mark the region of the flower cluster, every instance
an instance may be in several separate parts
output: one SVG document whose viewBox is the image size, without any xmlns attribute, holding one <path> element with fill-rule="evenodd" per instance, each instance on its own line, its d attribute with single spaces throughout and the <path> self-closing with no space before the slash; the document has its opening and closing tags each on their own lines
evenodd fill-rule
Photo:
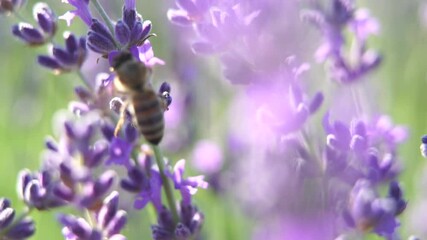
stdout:
<svg viewBox="0 0 427 240">
<path fill-rule="evenodd" d="M 53 43 L 53 38 L 58 29 L 56 16 L 46 3 L 37 3 L 34 7 L 34 15 L 39 27 L 35 27 L 27 23 L 19 23 L 12 28 L 12 33 L 28 45 L 33 46 L 49 45 L 50 55 L 40 55 L 37 60 L 40 65 L 59 73 L 75 71 L 81 76 L 85 86 L 77 86 L 74 91 L 78 99 L 69 104 L 70 113 L 65 114 L 56 124 L 59 128 L 57 136 L 47 138 L 42 158 L 42 164 L 39 171 L 21 170 L 18 179 L 18 190 L 19 196 L 30 210 L 51 210 L 67 205 L 75 208 L 77 213 L 85 213 L 84 217 L 68 214 L 58 214 L 58 221 L 63 227 L 62 233 L 65 239 L 127 239 L 121 232 L 127 223 L 127 213 L 123 210 L 119 210 L 119 192 L 115 190 L 118 173 L 110 167 L 114 164 L 128 172 L 128 177 L 121 180 L 120 185 L 129 198 L 134 193 L 134 209 L 143 209 L 150 203 L 155 207 L 157 214 L 157 224 L 152 226 L 153 238 L 158 239 L 192 239 L 199 236 L 203 220 L 203 215 L 191 200 L 198 187 L 206 188 L 207 184 L 201 176 L 184 178 L 184 160 L 180 160 L 172 173 L 168 162 L 166 167 L 158 146 L 140 145 L 139 130 L 132 121 L 133 110 L 123 108 L 131 99 L 122 100 L 123 96 L 114 91 L 113 81 L 115 74 L 99 73 L 95 81 L 86 79 L 81 71 L 89 51 L 100 54 L 112 63 L 117 55 L 123 52 L 130 52 L 141 65 L 152 71 L 153 65 L 165 63 L 155 56 L 151 44 L 147 39 L 151 36 L 151 21 L 143 20 L 136 10 L 135 1 L 124 1 L 122 20 L 113 23 L 103 8 L 97 1 L 91 1 L 102 19 L 93 17 L 88 0 L 71 0 L 65 2 L 76 8 L 59 17 L 69 24 L 76 15 L 88 25 L 87 35 L 80 37 L 70 32 L 64 32 L 65 46 L 59 46 Z M 7 200 L 2 200 L 0 212 L 3 217 L 0 229 L 0 238 L 15 239 L 24 239 L 34 234 L 35 230 L 33 222 L 27 216 L 30 211 L 14 222 L 14 211 Z M 165 82 L 160 86 L 155 99 L 167 111 L 172 102 L 171 86 Z M 122 132 L 115 132 L 114 125 L 122 111 L 126 112 L 125 126 Z M 20 2 L 2 2 L 2 11 L 12 12 L 19 7 Z M 178 209 L 174 197 L 174 190 L 181 193 L 182 199 Z M 147 86 L 152 84 L 150 79 L 141 79 Z M 162 190 L 166 196 L 167 203 L 163 203 Z"/>
<path fill-rule="evenodd" d="M 366 115 L 361 108 L 358 113 L 343 117 L 337 104 L 332 104 L 323 119 L 324 137 L 319 136 L 319 128 L 312 126 L 309 116 L 315 114 L 323 106 L 323 99 L 329 97 L 317 91 L 311 98 L 309 83 L 302 83 L 301 74 L 309 70 L 308 64 L 296 65 L 294 58 L 277 53 L 278 49 L 287 49 L 281 35 L 291 34 L 284 24 L 277 29 L 273 23 L 281 21 L 274 9 L 285 6 L 292 10 L 292 3 L 286 4 L 279 1 L 250 2 L 196 1 L 175 1 L 178 8 L 169 10 L 168 15 L 171 22 L 181 26 L 191 26 L 197 35 L 195 42 L 191 45 L 194 52 L 200 54 L 217 54 L 223 66 L 223 75 L 234 84 L 249 85 L 236 100 L 232 113 L 230 132 L 230 149 L 234 160 L 228 171 L 240 177 L 225 180 L 236 182 L 230 190 L 243 203 L 246 210 L 257 218 L 260 222 L 254 235 L 255 239 L 332 239 L 356 231 L 364 233 L 373 232 L 388 239 L 396 238 L 399 224 L 397 217 L 407 206 L 397 179 L 401 169 L 398 154 L 398 146 L 406 140 L 407 133 L 404 127 L 393 125 L 388 116 L 377 117 Z M 381 58 L 378 53 L 367 48 L 367 41 L 370 36 L 379 32 L 379 24 L 366 9 L 357 9 L 354 0 L 329 0 L 326 8 L 315 2 L 313 9 L 301 11 L 302 19 L 310 21 L 323 33 L 324 42 L 316 53 L 316 59 L 321 62 L 329 60 L 332 77 L 345 89 L 347 84 L 366 77 L 368 73 L 380 66 Z M 353 42 L 351 54 L 346 53 L 347 47 L 347 30 Z M 380 197 L 379 192 L 384 187 L 389 187 L 389 196 Z M 363 104 L 355 97 L 350 104 L 356 106 Z M 285 14 L 289 22 L 291 10 Z"/>
<path fill-rule="evenodd" d="M 372 17 L 367 9 L 356 9 L 355 4 L 353 0 L 335 0 L 330 3 L 329 8 L 325 8 L 319 7 L 315 10 L 308 10 L 302 13 L 302 17 L 309 21 L 322 32 L 324 39 L 323 43 L 316 52 L 316 60 L 323 62 L 330 59 L 331 73 L 334 79 L 342 83 L 348 83 L 356 81 L 378 67 L 381 62 L 381 56 L 375 51 L 367 48 L 367 40 L 372 35 L 378 34 L 380 29 L 379 23 Z M 344 31 L 347 27 L 353 37 L 352 50 L 350 54 L 345 53 L 346 41 Z"/>
<path fill-rule="evenodd" d="M 27 239 L 35 233 L 35 225 L 29 216 L 32 211 L 56 211 L 63 237 L 68 240 L 93 239 L 126 240 L 125 229 L 133 216 L 152 207 L 152 226 L 141 225 L 157 240 L 187 240 L 204 238 L 202 231 L 205 215 L 198 207 L 197 191 L 213 186 L 215 200 L 225 196 L 239 202 L 237 208 L 257 224 L 246 234 L 255 239 L 286 239 L 319 240 L 342 239 L 373 234 L 385 239 L 399 239 L 400 216 L 409 204 L 398 177 L 403 169 L 398 150 L 408 137 L 407 127 L 395 125 L 389 116 L 373 111 L 363 102 L 353 83 L 368 78 L 369 73 L 381 66 L 381 55 L 368 47 L 368 38 L 379 33 L 380 25 L 367 10 L 357 8 L 354 0 L 311 1 L 308 9 L 302 10 L 298 1 L 266 0 L 262 1 L 178 0 L 164 17 L 179 27 L 171 29 L 177 34 L 171 41 L 175 52 L 173 67 L 181 81 L 173 85 L 166 82 L 157 85 L 153 67 L 166 63 L 154 55 L 152 24 L 138 13 L 135 0 L 124 0 L 119 18 L 114 21 L 99 0 L 64 0 L 73 9 L 58 17 L 48 4 L 37 2 L 32 9 L 36 25 L 24 22 L 13 25 L 11 32 L 18 40 L 31 47 L 46 46 L 50 51 L 37 57 L 38 64 L 57 73 L 77 72 L 84 85 L 74 87 L 76 100 L 70 102 L 67 110 L 58 115 L 54 122 L 56 133 L 46 139 L 40 168 L 35 171 L 24 169 L 18 175 L 17 191 L 26 209 L 18 218 L 8 199 L 0 198 L 0 239 Z M 310 21 L 322 34 L 323 42 L 314 55 L 318 62 L 328 62 L 334 86 L 320 86 L 321 80 L 314 72 L 304 54 L 306 37 L 302 20 Z M 164 140 L 152 141 L 147 136 L 163 136 L 166 115 L 174 111 L 181 118 L 176 123 L 174 135 L 177 147 L 170 149 Z M 199 80 L 202 69 L 196 62 L 200 55 L 216 57 L 222 67 L 222 76 L 229 80 L 226 84 L 211 80 L 219 78 L 214 71 L 203 72 L 204 79 Z M 70 26 L 76 16 L 83 22 L 87 32 L 80 34 L 64 31 L 62 46 L 55 42 L 60 25 L 56 20 L 63 19 Z M 0 0 L 0 13 L 23 18 L 17 13 L 24 2 L 18 0 Z M 181 154 L 193 153 L 192 159 L 188 161 L 165 157 L 160 149 Z M 222 122 L 203 121 L 205 115 L 221 116 L 225 113 L 230 117 Z M 210 131 L 215 132 L 216 139 L 194 140 Z M 353 97 L 332 101 L 341 92 L 351 91 Z M 427 137 L 422 137 L 421 153 L 427 157 Z M 194 168 L 209 175 L 186 176 Z M 229 106 L 226 110 L 209 108 L 214 104 Z M 186 48 L 197 55 L 190 57 Z M 183 97 L 174 98 L 176 93 L 183 93 Z M 64 206 L 73 210 L 62 213 Z M 175 91 L 172 105 L 172 86 Z M 174 75 L 166 71 L 162 76 Z M 111 73 L 104 72 L 110 66 Z M 220 145 L 218 139 L 226 139 Z"/>
</svg>

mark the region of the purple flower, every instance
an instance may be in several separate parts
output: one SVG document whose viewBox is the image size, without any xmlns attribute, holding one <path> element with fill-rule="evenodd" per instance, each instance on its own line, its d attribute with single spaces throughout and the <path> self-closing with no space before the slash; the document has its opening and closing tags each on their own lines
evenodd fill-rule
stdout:
<svg viewBox="0 0 427 240">
<path fill-rule="evenodd" d="M 44 55 L 38 56 L 38 62 L 43 66 L 51 69 L 58 73 L 67 72 L 80 69 L 87 56 L 86 43 L 86 38 L 82 37 L 78 39 L 71 33 L 68 32 L 64 34 L 65 42 L 65 49 L 57 46 L 52 47 L 52 56 L 48 56 Z"/>
<path fill-rule="evenodd" d="M 24 201 L 27 206 L 36 208 L 39 210 L 47 210 L 65 205 L 65 202 L 54 195 L 53 191 L 56 185 L 52 176 L 52 173 L 45 171 L 36 174 L 32 174 L 29 170 L 23 170 L 19 173 L 18 182 L 18 191 L 20 198 L 24 200 Z"/>
<path fill-rule="evenodd" d="M 14 222 L 15 218 L 15 210 L 11 206 L 11 204 L 9 200 L 5 198 L 0 198 L 0 238 L 3 239 L 17 240 L 30 238 L 35 232 L 34 222 L 28 217 L 22 218 L 24 219 L 19 219 L 19 222 Z"/>
<path fill-rule="evenodd" d="M 331 10 L 319 7 L 315 10 L 308 10 L 303 13 L 303 18 L 309 21 L 318 28 L 322 33 L 324 38 L 324 42 L 318 49 L 316 53 L 316 58 L 322 62 L 328 60 L 331 62 L 330 67 L 333 78 L 341 83 L 349 83 L 360 79 L 365 75 L 378 67 L 381 62 L 381 58 L 378 53 L 367 48 L 366 40 L 370 35 L 375 34 L 379 31 L 379 24 L 375 19 L 371 18 L 366 10 L 356 10 L 353 1 L 341 0 L 333 0 Z M 356 47 L 352 52 L 350 58 L 346 56 L 345 49 L 345 38 L 343 32 L 345 28 L 349 28 L 355 37 L 357 42 Z"/>
<path fill-rule="evenodd" d="M 99 53 L 103 55 L 104 56 L 108 56 L 108 54 L 114 50 L 117 50 L 118 47 L 115 40 L 108 29 L 103 23 L 96 19 L 92 19 L 90 25 L 89 31 L 87 35 L 87 44 L 88 48 L 97 53 Z"/>
<path fill-rule="evenodd" d="M 348 213 L 346 219 L 349 225 L 363 231 L 370 231 L 370 229 L 379 235 L 388 237 L 392 236 L 400 224 L 395 217 L 400 210 L 396 201 L 398 194 L 400 199 L 400 194 L 396 192 L 395 186 L 392 186 L 393 197 L 385 198 L 379 198 L 371 183 L 367 180 L 361 179 L 355 185 L 351 192 Z"/>
<path fill-rule="evenodd" d="M 188 239 L 194 238 L 197 239 L 204 221 L 204 215 L 195 206 L 191 205 L 186 205 L 181 202 L 180 209 L 180 220 L 176 225 L 173 221 L 171 212 L 167 208 L 163 207 L 158 213 L 158 217 L 157 224 L 152 226 L 152 235 L 153 239 L 158 240 Z"/>
<path fill-rule="evenodd" d="M 127 240 L 124 236 L 120 234 L 127 221 L 127 216 L 126 212 L 122 210 L 118 210 L 118 198 L 119 196 L 117 192 L 113 192 L 104 199 L 102 206 L 96 216 L 96 226 L 91 226 L 86 220 L 70 215 L 59 215 L 58 218 L 59 222 L 64 226 L 62 232 L 66 240 L 90 239 Z"/>
<path fill-rule="evenodd" d="M 359 177 L 366 178 L 375 183 L 382 182 L 395 178 L 401 169 L 397 164 L 397 144 L 403 141 L 407 134 L 404 128 L 400 126 L 394 127 L 388 120 L 386 124 L 382 124 L 383 120 L 377 120 L 367 123 L 357 120 L 353 120 L 350 127 L 343 122 L 337 121 L 330 124 L 328 114 L 324 118 L 324 127 L 328 135 L 326 136 L 327 148 L 325 152 L 328 172 L 342 174 L 342 177 L 351 176 L 355 176 L 347 179 L 352 182 Z M 347 171 L 354 172 L 350 175 Z M 352 158 L 354 162 L 350 162 Z M 381 119 L 386 120 L 382 117 Z"/>
<path fill-rule="evenodd" d="M 170 21 L 175 24 L 187 26 L 192 24 L 192 23 L 201 21 L 205 15 L 208 11 L 214 1 L 208 0 L 177 0 L 176 3 L 179 9 L 168 9 L 167 15 Z"/>
<path fill-rule="evenodd" d="M 111 144 L 109 150 L 109 158 L 106 162 L 107 165 L 112 164 L 116 164 L 121 165 L 127 167 L 129 167 L 131 163 L 131 153 L 133 149 L 133 144 L 128 142 L 128 141 L 123 139 L 114 137 L 111 142 Z"/>
<path fill-rule="evenodd" d="M 33 15 L 39 26 L 40 27 L 35 27 L 28 23 L 20 23 L 12 27 L 12 34 L 27 44 L 31 46 L 39 46 L 49 42 L 56 32 L 57 26 L 56 20 L 56 16 L 47 4 L 43 3 L 37 3 L 33 9 Z"/>
<path fill-rule="evenodd" d="M 137 194 L 134 201 L 134 206 L 136 209 L 140 209 L 144 208 L 150 201 L 157 210 L 157 211 L 161 211 L 163 207 L 162 202 L 161 194 L 161 190 L 162 184 L 160 174 L 158 170 L 152 169 L 152 162 L 153 154 L 151 150 L 143 146 L 141 149 L 141 153 L 138 157 L 138 165 L 134 165 L 128 168 L 128 178 L 122 179 L 120 183 L 121 187 L 127 191 Z"/>
<path fill-rule="evenodd" d="M 175 165 L 172 173 L 168 173 L 169 177 L 173 180 L 175 188 L 176 189 L 180 190 L 182 197 L 182 201 L 184 205 L 191 205 L 191 195 L 194 195 L 197 191 L 199 187 L 205 189 L 208 187 L 208 183 L 204 181 L 204 176 L 201 175 L 197 176 L 184 178 L 185 164 L 185 160 L 181 159 Z"/>
<path fill-rule="evenodd" d="M 69 4 L 76 8 L 75 10 L 69 11 L 63 15 L 58 18 L 66 21 L 68 26 L 70 26 L 72 21 L 76 15 L 77 16 L 80 17 L 86 25 L 90 26 L 92 22 L 92 16 L 89 7 L 89 0 L 62 0 L 62 2 Z"/>
<path fill-rule="evenodd" d="M 145 207 L 147 203 L 151 202 L 156 208 L 159 211 L 162 207 L 161 194 L 161 190 L 162 184 L 159 172 L 153 170 L 151 172 L 150 171 L 149 184 L 142 182 L 139 183 L 141 188 L 135 199 L 134 203 L 134 207 L 137 209 L 141 209 Z M 136 179 L 134 179 L 135 183 L 136 183 Z"/>
<path fill-rule="evenodd" d="M 165 63 L 163 60 L 158 58 L 154 56 L 154 52 L 153 51 L 152 46 L 149 40 L 147 40 L 139 47 L 138 48 L 138 59 L 142 62 L 148 67 L 152 67 L 158 64 L 159 65 L 164 65 Z"/>
<path fill-rule="evenodd" d="M 118 41 L 125 49 L 129 49 L 133 46 L 140 46 L 151 36 L 150 33 L 152 26 L 149 20 L 144 21 L 139 14 L 135 11 L 135 0 L 131 1 L 127 0 L 123 9 L 122 19 L 118 21 L 115 26 L 115 36 Z"/>
</svg>

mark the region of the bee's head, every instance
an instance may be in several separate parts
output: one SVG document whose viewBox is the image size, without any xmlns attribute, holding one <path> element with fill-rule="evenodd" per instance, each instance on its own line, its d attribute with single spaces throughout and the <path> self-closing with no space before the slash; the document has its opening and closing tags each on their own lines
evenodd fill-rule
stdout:
<svg viewBox="0 0 427 240">
<path fill-rule="evenodd" d="M 123 51 L 117 54 L 117 55 L 113 57 L 112 64 L 113 69 L 115 69 L 119 68 L 122 64 L 126 62 L 131 61 L 135 58 L 133 56 L 130 52 L 126 51 Z"/>
</svg>

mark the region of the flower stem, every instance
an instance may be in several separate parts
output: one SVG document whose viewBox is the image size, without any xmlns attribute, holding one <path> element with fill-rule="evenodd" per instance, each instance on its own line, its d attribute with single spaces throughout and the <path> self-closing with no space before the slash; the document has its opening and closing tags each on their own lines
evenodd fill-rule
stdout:
<svg viewBox="0 0 427 240">
<path fill-rule="evenodd" d="M 152 147 L 154 151 L 156 161 L 159 168 L 160 175 L 164 186 L 164 189 L 168 203 L 170 209 L 172 213 L 175 224 L 177 224 L 179 220 L 178 214 L 172 189 L 169 181 L 166 176 L 164 172 L 164 164 L 163 157 L 160 150 L 158 146 L 154 145 L 152 145 Z"/>
<path fill-rule="evenodd" d="M 113 37 L 114 35 L 115 35 L 113 24 L 112 20 L 111 20 L 106 12 L 102 6 L 98 1 L 99 0 L 93 0 L 91 1 L 98 12 L 99 13 L 106 24 L 109 30 Z M 115 46 L 117 47 L 119 46 L 115 39 L 113 38 Z"/>
</svg>

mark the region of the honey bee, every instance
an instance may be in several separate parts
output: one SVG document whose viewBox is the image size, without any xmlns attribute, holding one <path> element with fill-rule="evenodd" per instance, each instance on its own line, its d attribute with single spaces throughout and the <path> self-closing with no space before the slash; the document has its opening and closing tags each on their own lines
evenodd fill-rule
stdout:
<svg viewBox="0 0 427 240">
<path fill-rule="evenodd" d="M 120 118 L 116 126 L 114 134 L 117 135 L 124 123 L 127 109 L 131 113 L 135 126 L 137 126 L 140 132 L 148 142 L 154 145 L 158 145 L 162 139 L 164 131 L 164 112 L 166 107 L 161 98 L 154 90 L 150 83 L 151 69 L 146 67 L 143 63 L 136 60 L 130 52 L 121 52 L 113 59 L 113 68 L 117 76 L 114 82 L 116 90 L 126 95 L 127 99 L 121 107 Z"/>
</svg>

